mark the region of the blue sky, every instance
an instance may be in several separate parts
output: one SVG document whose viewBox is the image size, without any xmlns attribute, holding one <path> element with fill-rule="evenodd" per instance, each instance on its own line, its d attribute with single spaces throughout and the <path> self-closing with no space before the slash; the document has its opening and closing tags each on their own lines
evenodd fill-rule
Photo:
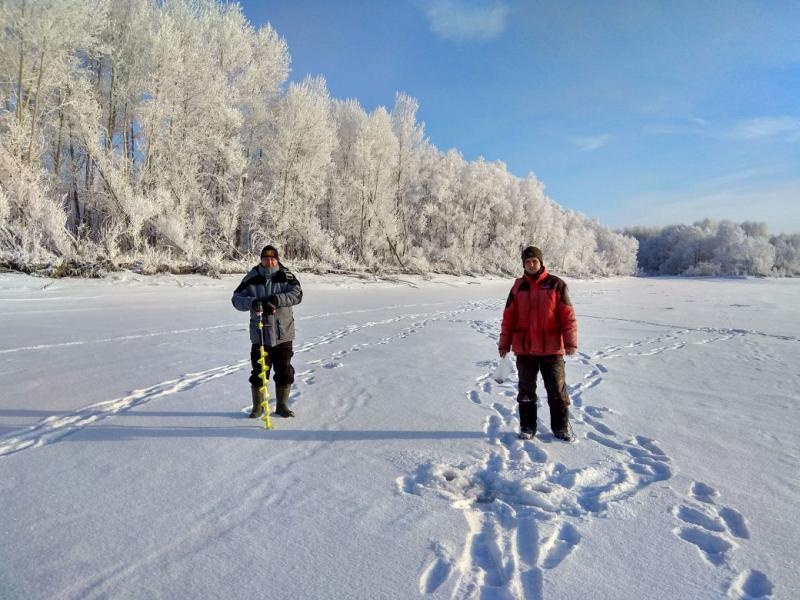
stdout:
<svg viewBox="0 0 800 600">
<path fill-rule="evenodd" d="M 439 149 L 458 148 L 467 159 L 503 160 L 519 177 L 533 171 L 556 202 L 615 227 L 692 222 L 705 217 L 765 221 L 773 232 L 800 232 L 800 1 L 629 1 L 409 0 L 274 1 L 240 1 L 246 17 L 257 26 L 269 21 L 287 41 L 292 58 L 292 81 L 309 74 L 323 75 L 334 98 L 357 98 L 366 109 L 392 105 L 396 90 L 417 97 L 428 137 Z"/>
</svg>

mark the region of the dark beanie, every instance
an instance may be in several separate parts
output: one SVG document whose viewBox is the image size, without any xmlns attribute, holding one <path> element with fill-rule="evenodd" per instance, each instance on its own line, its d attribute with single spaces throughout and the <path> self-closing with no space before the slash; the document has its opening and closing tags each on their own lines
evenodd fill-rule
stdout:
<svg viewBox="0 0 800 600">
<path fill-rule="evenodd" d="M 271 245 L 266 245 L 262 250 L 260 256 L 262 258 L 270 257 L 274 257 L 275 259 L 279 259 L 279 255 L 278 251 L 275 247 Z"/>
<path fill-rule="evenodd" d="M 527 246 L 522 252 L 521 257 L 523 261 L 529 258 L 537 258 L 540 262 L 540 263 L 544 264 L 543 257 L 542 253 L 540 249 L 534 246 Z"/>
</svg>

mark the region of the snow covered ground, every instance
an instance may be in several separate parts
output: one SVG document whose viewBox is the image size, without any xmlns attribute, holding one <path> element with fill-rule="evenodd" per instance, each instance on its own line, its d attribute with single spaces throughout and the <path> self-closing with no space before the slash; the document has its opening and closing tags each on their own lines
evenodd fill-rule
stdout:
<svg viewBox="0 0 800 600">
<path fill-rule="evenodd" d="M 582 346 L 567 368 L 576 445 L 554 440 L 544 419 L 533 443 L 516 439 L 515 381 L 493 382 L 499 321 L 510 281 L 446 278 L 391 283 L 301 276 L 306 298 L 297 309 L 295 420 L 276 419 L 273 432 L 246 418 L 249 401 L 246 314 L 235 312 L 228 299 L 239 278 L 115 276 L 104 281 L 48 280 L 5 274 L 0 277 L 0 593 L 2 599 L 69 598 L 489 598 L 799 598 L 800 412 L 800 280 L 623 279 L 570 282 Z"/>
</svg>

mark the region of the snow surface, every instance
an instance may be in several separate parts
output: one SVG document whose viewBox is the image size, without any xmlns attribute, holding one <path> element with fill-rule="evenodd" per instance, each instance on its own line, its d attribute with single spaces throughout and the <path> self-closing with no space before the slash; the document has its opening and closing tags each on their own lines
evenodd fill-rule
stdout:
<svg viewBox="0 0 800 600">
<path fill-rule="evenodd" d="M 542 409 L 536 440 L 524 443 L 516 438 L 515 371 L 506 383 L 493 382 L 499 321 L 511 281 L 444 277 L 387 282 L 301 275 L 305 297 L 297 308 L 296 381 L 291 400 L 297 419 L 276 419 L 272 432 L 245 416 L 249 405 L 247 315 L 233 310 L 229 298 L 239 278 L 141 277 L 124 272 L 106 280 L 51 280 L 0 274 L 0 585 L 1 598 L 581 598 L 799 598 L 798 560 L 800 341 L 800 280 L 680 279 L 569 281 L 578 318 L 581 349 L 566 365 L 577 444 L 554 440 Z"/>
</svg>

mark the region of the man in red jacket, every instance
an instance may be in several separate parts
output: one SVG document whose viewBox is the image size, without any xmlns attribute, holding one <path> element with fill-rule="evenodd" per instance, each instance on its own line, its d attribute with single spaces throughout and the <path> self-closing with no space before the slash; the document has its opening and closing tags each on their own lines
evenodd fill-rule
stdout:
<svg viewBox="0 0 800 600">
<path fill-rule="evenodd" d="M 568 418 L 569 397 L 566 390 L 564 354 L 573 355 L 577 350 L 577 326 L 573 307 L 564 281 L 548 273 L 545 268 L 541 251 L 537 247 L 529 246 L 522 251 L 524 276 L 516 280 L 509 294 L 504 313 L 499 341 L 499 355 L 504 358 L 511 349 L 516 356 L 519 379 L 518 401 L 520 421 L 520 439 L 531 439 L 536 432 L 537 412 L 536 379 L 540 370 L 546 388 L 553 434 L 556 438 L 571 442 L 573 438 Z"/>
</svg>

